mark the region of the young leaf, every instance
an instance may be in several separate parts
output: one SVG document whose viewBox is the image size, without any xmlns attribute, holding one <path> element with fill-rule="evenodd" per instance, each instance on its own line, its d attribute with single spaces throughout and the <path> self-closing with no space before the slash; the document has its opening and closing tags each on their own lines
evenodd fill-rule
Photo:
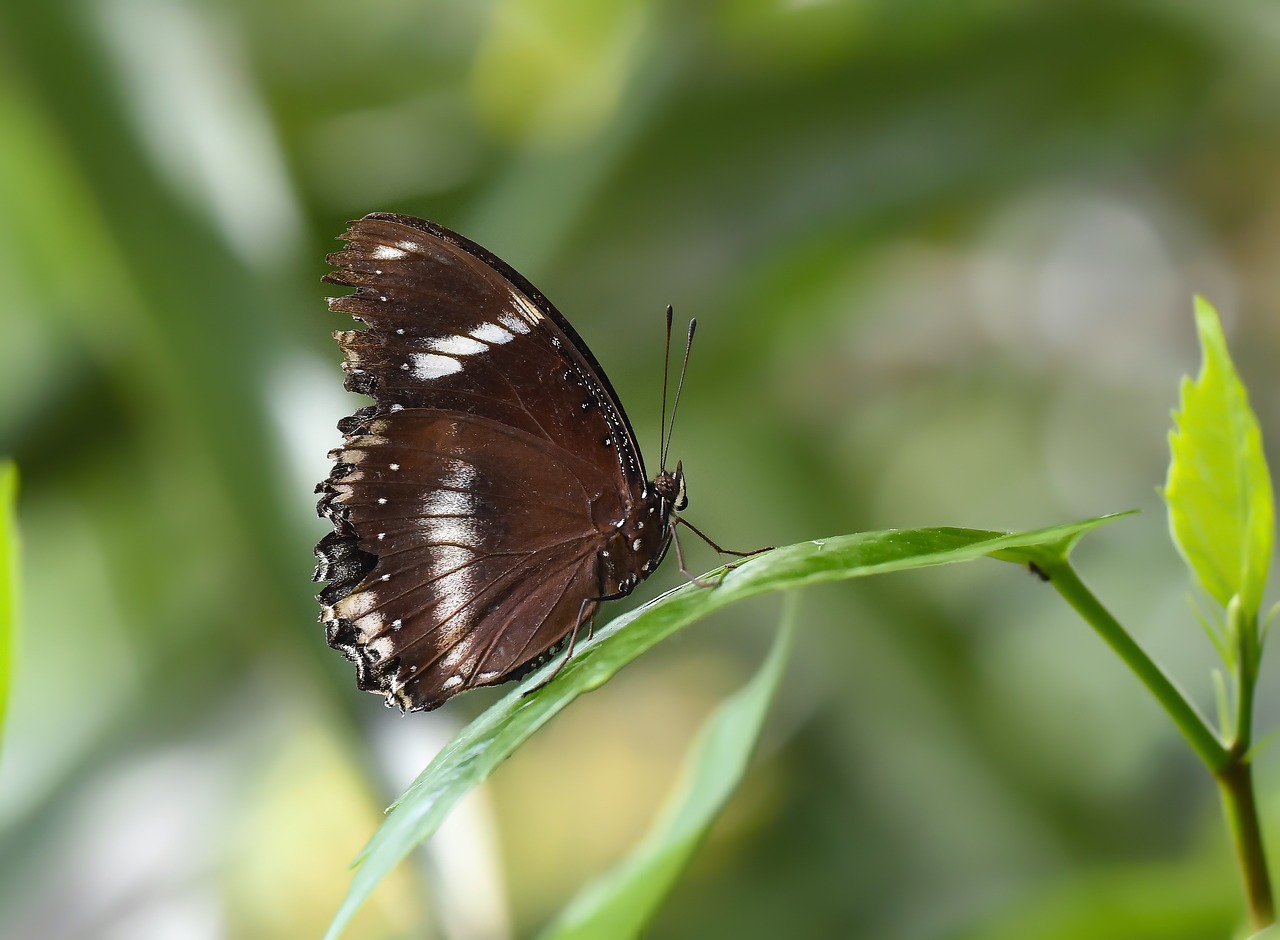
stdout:
<svg viewBox="0 0 1280 940">
<path fill-rule="evenodd" d="M 2 741 L 11 680 L 14 637 L 16 630 L 18 583 L 18 537 L 15 510 L 17 490 L 17 468 L 11 461 L 2 461 L 0 465 L 0 741 Z"/>
<path fill-rule="evenodd" d="M 541 936 L 542 940 L 621 940 L 639 935 L 679 877 L 745 773 L 790 650 L 794 617 L 794 598 L 792 594 L 770 654 L 750 682 L 718 707 L 701 731 L 686 760 L 684 778 L 674 790 L 659 820 L 626 860 L 579 892 L 557 919 Z"/>
<path fill-rule="evenodd" d="M 687 584 L 615 619 L 600 629 L 549 682 L 558 660 L 535 672 L 462 730 L 432 761 L 396 803 L 356 861 L 357 871 L 326 935 L 326 940 L 337 938 L 363 902 L 387 874 L 420 843 L 431 836 L 458 800 L 482 781 L 521 744 L 578 696 L 600 686 L 621 668 L 675 632 L 730 603 L 767 592 L 890 572 L 966 561 L 1013 549 L 1042 546 L 1046 554 L 1058 555 L 1081 534 L 1118 517 L 1112 515 L 1020 534 L 953 528 L 869 532 L 795 544 L 773 550 L 706 576 L 721 579 L 713 589 Z"/>
<path fill-rule="evenodd" d="M 1175 427 L 1170 434 L 1171 461 L 1164 491 L 1173 538 L 1181 554 L 1208 594 L 1224 607 L 1239 593 L 1244 613 L 1252 620 L 1260 608 L 1273 542 L 1273 497 L 1258 424 L 1248 402 L 1246 391 L 1234 369 L 1215 309 L 1197 296 L 1195 313 L 1204 359 L 1197 379 L 1183 379 L 1181 409 L 1174 414 Z"/>
</svg>

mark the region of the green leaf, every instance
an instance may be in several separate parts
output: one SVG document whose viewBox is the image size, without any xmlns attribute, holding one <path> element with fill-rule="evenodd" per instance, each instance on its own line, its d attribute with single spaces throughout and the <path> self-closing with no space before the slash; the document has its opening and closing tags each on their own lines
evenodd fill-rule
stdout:
<svg viewBox="0 0 1280 940">
<path fill-rule="evenodd" d="M 10 461 L 0 461 L 0 744 L 2 742 L 11 683 L 14 642 L 18 604 L 19 578 L 19 549 L 15 507 L 17 493 L 18 477 L 16 465 Z"/>
<path fill-rule="evenodd" d="M 706 577 L 722 579 L 713 589 L 684 584 L 602 627 L 548 683 L 558 663 L 554 661 L 526 678 L 520 685 L 473 721 L 445 746 L 389 811 L 389 815 L 359 856 L 351 885 L 327 933 L 327 940 L 337 937 L 380 881 L 421 842 L 430 837 L 459 799 L 493 772 L 514 750 L 578 696 L 599 687 L 617 671 L 667 637 L 708 614 L 734 602 L 768 592 L 883 573 L 966 561 L 1017 548 L 1067 546 L 1083 533 L 1118 517 L 1112 515 L 1020 534 L 957 528 L 877 531 L 800 543 L 773 550 L 712 572 Z"/>
<path fill-rule="evenodd" d="M 1260 607 L 1273 541 L 1273 496 L 1258 423 L 1231 360 L 1215 309 L 1197 296 L 1195 313 L 1203 354 L 1202 366 L 1197 379 L 1183 378 L 1181 409 L 1174 414 L 1175 427 L 1170 434 L 1171 461 L 1164 493 L 1169 509 L 1170 527 L 1176 546 L 1208 594 L 1225 608 L 1238 593 L 1246 617 L 1254 619 Z"/>
<path fill-rule="evenodd" d="M 542 935 L 543 940 L 619 940 L 639 935 L 688 864 L 699 845 L 745 774 L 791 648 L 795 605 L 791 599 L 769 656 L 749 683 L 719 706 L 701 731 L 686 760 L 683 780 L 677 785 L 659 819 L 626 860 L 581 891 Z"/>
</svg>

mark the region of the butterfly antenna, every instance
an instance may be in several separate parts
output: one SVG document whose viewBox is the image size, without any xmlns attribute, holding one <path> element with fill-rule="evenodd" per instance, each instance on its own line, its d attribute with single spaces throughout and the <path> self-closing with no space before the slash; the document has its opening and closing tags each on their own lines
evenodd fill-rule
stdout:
<svg viewBox="0 0 1280 940">
<path fill-rule="evenodd" d="M 660 456 L 660 470 L 665 471 L 666 445 L 666 407 L 669 363 L 670 343 L 673 314 L 673 307 L 669 304 L 666 309 L 666 337 L 664 355 L 664 375 L 663 379 L 660 436 L 661 451 Z"/>
<path fill-rule="evenodd" d="M 667 428 L 667 436 L 662 448 L 660 465 L 665 467 L 665 462 L 674 428 L 676 414 L 686 372 L 696 325 L 696 319 L 690 319 L 686 347 L 672 407 L 671 421 Z"/>
</svg>

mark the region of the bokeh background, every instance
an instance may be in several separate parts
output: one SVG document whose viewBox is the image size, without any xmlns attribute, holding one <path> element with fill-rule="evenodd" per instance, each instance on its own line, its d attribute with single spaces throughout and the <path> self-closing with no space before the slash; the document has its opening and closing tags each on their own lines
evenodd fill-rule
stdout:
<svg viewBox="0 0 1280 940">
<path fill-rule="evenodd" d="M 1067 4 L 878 0 L 236 2 L 228 0 L 0 3 L 0 449 L 21 467 L 25 611 L 0 782 L 0 936 L 19 938 L 314 938 L 324 929 L 383 807 L 457 728 L 495 698 L 486 690 L 406 719 L 355 689 L 349 664 L 324 645 L 311 585 L 314 483 L 326 474 L 336 419 L 361 403 L 343 391 L 320 275 L 346 221 L 378 208 L 429 216 L 484 244 L 538 283 L 594 346 L 656 461 L 663 308 L 701 321 L 673 450 L 688 473 L 693 521 L 741 548 L 890 526 L 1032 527 L 1134 507 L 1145 511 L 1092 535 L 1076 554 L 1084 578 L 1208 710 L 1213 652 L 1196 624 L 1157 494 L 1179 376 L 1197 366 L 1190 297 L 1200 291 L 1217 304 L 1273 452 L 1280 435 L 1280 12 L 1268 4 L 1132 0 Z M 1240 925 L 1241 899 L 1212 784 L 1142 688 L 1050 591 L 1015 566 L 985 562 L 816 590 L 804 596 L 800 642 L 754 771 L 649 934 L 655 938 L 1228 938 Z M 645 829 L 707 710 L 754 669 L 780 608 L 768 598 L 687 631 L 569 710 L 513 759 L 365 909 L 352 938 L 528 936 Z M 1275 835 L 1280 767 L 1273 749 L 1259 757 L 1259 789 Z M 1263 670 L 1262 731 L 1280 716 L 1274 669 Z M 641 595 L 679 583 L 672 564 Z M 685 548 L 699 569 L 715 562 L 694 540 Z"/>
</svg>

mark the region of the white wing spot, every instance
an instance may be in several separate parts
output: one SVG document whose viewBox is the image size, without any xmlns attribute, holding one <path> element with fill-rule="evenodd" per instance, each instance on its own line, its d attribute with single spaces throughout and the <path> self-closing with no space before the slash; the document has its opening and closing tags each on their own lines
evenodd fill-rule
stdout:
<svg viewBox="0 0 1280 940">
<path fill-rule="evenodd" d="M 450 669 L 458 665 L 465 657 L 467 653 L 467 649 L 462 645 L 456 645 L 444 656 L 439 661 L 440 666 L 444 669 Z"/>
<path fill-rule="evenodd" d="M 641 547 L 641 541 L 638 537 L 632 541 L 632 551 L 639 551 Z"/>
<path fill-rule="evenodd" d="M 522 334 L 528 334 L 531 329 L 530 325 L 522 318 L 516 314 L 510 313 L 503 313 L 498 319 L 500 324 L 515 333 Z"/>
<path fill-rule="evenodd" d="M 387 302 L 388 298 L 384 295 L 383 295 L 379 298 L 381 302 Z"/>
<path fill-rule="evenodd" d="M 376 500 L 379 505 L 385 505 L 387 501 L 386 498 L 380 497 Z"/>
<path fill-rule="evenodd" d="M 505 344 L 514 338 L 513 334 L 496 323 L 483 323 L 469 332 L 471 336 L 486 343 L 494 345 Z"/>
<path fill-rule="evenodd" d="M 428 572 L 439 600 L 438 613 L 451 617 L 448 630 L 450 634 L 469 629 L 475 611 L 466 604 L 474 598 L 477 585 L 475 567 L 469 564 L 480 547 L 481 537 L 475 516 L 476 500 L 473 491 L 479 475 L 474 465 L 461 461 L 453 461 L 442 476 L 441 488 L 426 495 L 421 504 L 421 518 L 417 521 L 428 543 L 433 543 Z M 446 659 L 441 662 L 445 669 L 454 665 Z"/>
<path fill-rule="evenodd" d="M 542 312 L 527 298 L 522 294 L 517 294 L 514 299 L 516 300 L 522 314 L 531 322 L 536 324 L 545 318 Z"/>
<path fill-rule="evenodd" d="M 375 269 L 375 274 L 378 275 L 382 275 L 383 273 L 382 269 Z"/>
<path fill-rule="evenodd" d="M 389 412 L 398 412 L 403 410 L 404 406 L 400 404 L 392 404 L 389 408 Z"/>
<path fill-rule="evenodd" d="M 377 540 L 381 541 L 385 539 L 386 535 L 385 531 L 377 534 Z"/>
<path fill-rule="evenodd" d="M 340 618 L 354 620 L 358 619 L 373 610 L 379 604 L 377 592 L 364 590 L 348 596 L 334 606 L 334 611 Z"/>
<path fill-rule="evenodd" d="M 400 465 L 397 463 L 393 463 L 389 464 L 390 471 L 397 471 L 400 469 Z"/>
<path fill-rule="evenodd" d="M 373 249 L 370 256 L 377 259 L 394 260 L 402 258 L 408 253 L 405 249 L 399 247 L 386 245 L 379 245 Z"/>
<path fill-rule="evenodd" d="M 402 249 L 406 252 L 413 252 L 418 250 L 419 246 L 412 240 L 405 239 L 396 243 L 398 247 Z"/>
<path fill-rule="evenodd" d="M 458 360 L 449 356 L 432 354 L 416 353 L 411 356 L 415 378 L 426 381 L 461 371 L 463 366 Z"/>
<path fill-rule="evenodd" d="M 485 344 L 469 336 L 455 335 L 449 337 L 430 339 L 426 346 L 436 352 L 454 355 L 473 355 L 487 351 L 489 347 Z"/>
<path fill-rule="evenodd" d="M 450 490 L 441 490 L 430 493 L 423 501 L 423 511 L 431 525 L 436 521 L 435 517 L 444 516 L 470 516 L 474 511 L 475 506 L 473 494 L 466 492 L 457 492 Z"/>
<path fill-rule="evenodd" d="M 463 677 L 459 675 L 454 675 L 444 682 L 441 687 L 443 691 L 447 691 L 463 684 Z"/>
<path fill-rule="evenodd" d="M 384 582 L 389 581 L 391 576 L 390 574 L 383 574 L 380 580 Z"/>
<path fill-rule="evenodd" d="M 402 619 L 394 619 L 391 624 L 391 628 L 393 631 L 397 631 L 401 629 L 403 625 Z"/>
</svg>

